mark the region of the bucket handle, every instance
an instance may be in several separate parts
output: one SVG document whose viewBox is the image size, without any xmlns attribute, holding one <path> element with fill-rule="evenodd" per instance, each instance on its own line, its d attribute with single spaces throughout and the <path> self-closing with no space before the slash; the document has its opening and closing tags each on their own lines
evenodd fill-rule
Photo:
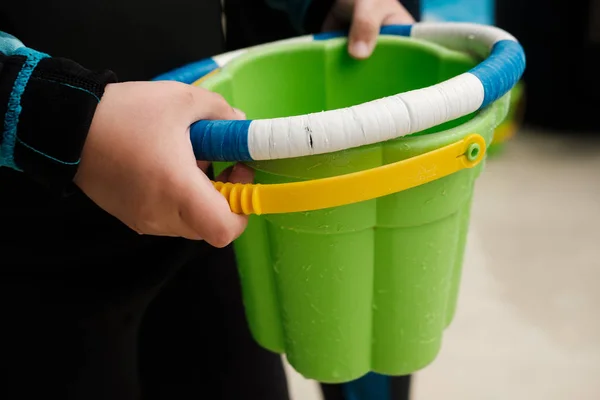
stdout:
<svg viewBox="0 0 600 400">
<path fill-rule="evenodd" d="M 480 134 L 470 134 L 464 138 L 447 146 L 407 159 L 375 168 L 343 175 L 313 180 L 279 184 L 249 184 L 213 182 L 214 187 L 225 197 L 234 213 L 247 215 L 276 214 L 318 210 L 360 202 L 400 192 L 444 177 L 466 168 L 473 168 L 483 160 L 486 152 L 486 142 Z"/>
</svg>

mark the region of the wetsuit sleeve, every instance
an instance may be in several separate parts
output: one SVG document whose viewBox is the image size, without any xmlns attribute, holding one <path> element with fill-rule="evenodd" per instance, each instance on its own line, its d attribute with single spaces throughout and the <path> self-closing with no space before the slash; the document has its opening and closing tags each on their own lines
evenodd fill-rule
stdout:
<svg viewBox="0 0 600 400">
<path fill-rule="evenodd" d="M 69 59 L 55 58 L 27 47 L 13 36 L 0 31 L 0 166 L 14 169 L 59 193 L 67 193 L 78 167 L 82 150 L 94 113 L 108 83 L 116 82 L 116 76 L 110 71 L 92 72 Z"/>
<path fill-rule="evenodd" d="M 287 12 L 293 25 L 299 32 L 306 33 L 314 33 L 319 32 L 328 13 L 336 0 L 266 0 L 267 4 L 272 8 Z M 401 0 L 400 2 L 415 19 L 419 20 L 421 15 L 420 8 L 420 0 Z"/>
<path fill-rule="evenodd" d="M 297 31 L 303 33 L 315 33 L 320 31 L 323 23 L 335 0 L 266 0 L 266 3 L 272 8 L 285 12 L 289 17 L 292 24 Z"/>
</svg>

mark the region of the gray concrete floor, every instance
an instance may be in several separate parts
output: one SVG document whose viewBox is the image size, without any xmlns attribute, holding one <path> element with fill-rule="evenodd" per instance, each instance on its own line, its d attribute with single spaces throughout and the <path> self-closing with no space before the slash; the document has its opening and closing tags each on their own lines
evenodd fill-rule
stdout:
<svg viewBox="0 0 600 400">
<path fill-rule="evenodd" d="M 549 134 L 525 130 L 509 143 L 504 154 L 488 160 L 485 172 L 478 181 L 457 316 L 445 335 L 441 352 L 434 363 L 416 374 L 412 400 L 600 400 L 600 140 L 563 134 Z M 289 369 L 289 376 L 294 400 L 321 399 L 315 384 L 302 378 Z"/>
</svg>

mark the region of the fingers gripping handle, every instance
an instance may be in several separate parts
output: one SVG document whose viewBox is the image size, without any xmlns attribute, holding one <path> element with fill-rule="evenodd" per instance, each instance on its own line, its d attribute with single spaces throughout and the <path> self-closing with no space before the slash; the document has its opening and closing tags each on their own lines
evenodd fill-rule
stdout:
<svg viewBox="0 0 600 400">
<path fill-rule="evenodd" d="M 200 120 L 191 125 L 190 130 L 190 139 L 195 156 L 197 160 L 210 161 L 252 161 L 248 145 L 248 131 L 251 121 L 249 120 Z"/>
</svg>

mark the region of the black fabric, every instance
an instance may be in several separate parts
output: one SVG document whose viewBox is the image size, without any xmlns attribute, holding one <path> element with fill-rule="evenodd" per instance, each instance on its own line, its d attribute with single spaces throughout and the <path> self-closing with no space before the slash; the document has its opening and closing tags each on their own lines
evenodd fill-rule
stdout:
<svg viewBox="0 0 600 400">
<path fill-rule="evenodd" d="M 328 13 L 335 1 L 336 0 L 313 0 L 311 3 L 307 11 L 304 24 L 305 28 L 308 33 L 316 33 L 321 31 L 323 23 Z M 401 3 L 414 18 L 417 22 L 421 17 L 421 13 L 420 0 L 402 0 Z"/>
<path fill-rule="evenodd" d="M 202 242 L 137 235 L 103 212 L 81 193 L 77 192 L 67 199 L 23 198 L 23 202 L 13 201 L 9 208 L 0 208 L 0 218 L 3 222 L 0 238 L 0 313 L 3 317 L 3 340 L 0 345 L 0 398 L 10 400 L 55 397 L 67 400 L 113 400 L 209 398 L 232 400 L 243 398 L 288 400 L 286 381 L 280 357 L 261 348 L 252 339 L 247 326 L 232 248 L 216 249 Z M 42 206 L 60 212 L 58 216 L 49 215 Z"/>
<path fill-rule="evenodd" d="M 3 121 L 3 118 L 6 113 L 9 99 L 13 89 L 14 83 L 26 59 L 24 56 L 7 56 L 0 52 L 0 121 Z M 3 140 L 3 133 L 4 129 L 2 123 L 0 130 L 0 145 Z"/>
<path fill-rule="evenodd" d="M 98 103 L 102 97 L 106 84 L 116 82 L 116 77 L 111 71 L 97 72 L 88 71 L 77 63 L 64 59 L 45 58 L 40 61 L 33 72 L 21 97 L 21 110 L 17 127 L 17 140 L 15 144 L 14 159 L 17 166 L 38 182 L 61 194 L 70 186 L 78 167 L 82 149 Z"/>
<path fill-rule="evenodd" d="M 306 15 L 304 19 L 304 27 L 307 33 L 316 33 L 321 31 L 323 23 L 327 15 L 335 2 L 335 0 L 312 0 L 307 10 Z"/>
<path fill-rule="evenodd" d="M 391 377 L 390 382 L 391 396 L 393 400 L 409 400 L 411 391 L 411 385 L 412 379 L 411 375 L 405 375 L 407 376 Z"/>
<path fill-rule="evenodd" d="M 0 344 L 0 399 L 15 400 L 53 397 L 69 400 L 185 399 L 190 398 L 288 400 L 287 389 L 279 356 L 260 349 L 250 337 L 244 315 L 232 249 L 215 249 L 202 242 L 138 235 L 101 209 L 77 189 L 69 198 L 55 198 L 49 190 L 17 172 L 0 167 L 0 306 L 3 340 Z M 111 69 L 123 80 L 147 79 L 171 69 L 224 51 L 219 0 L 61 0 L 49 2 L 21 0 L 0 3 L 0 28 L 22 39 L 28 47 L 75 60 L 91 70 Z M 240 29 L 231 36 L 234 47 L 293 35 L 286 15 L 268 10 L 260 1 L 237 1 L 239 6 L 228 9 Z M 253 12 L 252 4 L 266 12 Z M 59 135 L 54 126 L 47 134 Z"/>
<path fill-rule="evenodd" d="M 241 291 L 232 251 L 212 251 L 202 259 L 195 260 L 190 267 L 182 270 L 163 290 L 158 300 L 150 306 L 142 324 L 140 368 L 144 387 L 149 399 L 184 399 L 191 398 L 288 400 L 287 385 L 280 357 L 259 347 L 251 337 L 242 305 Z M 203 396 L 193 397 L 193 393 L 207 393 Z"/>
<path fill-rule="evenodd" d="M 582 0 L 567 6 L 562 2 L 549 2 L 542 0 L 497 0 L 495 7 L 497 25 L 514 35 L 524 47 L 527 59 L 527 66 L 523 76 L 527 100 L 524 117 L 524 123 L 538 127 L 553 130 L 584 133 L 597 131 L 600 127 L 600 122 L 596 115 L 600 106 L 600 74 L 600 42 L 596 33 L 599 27 L 597 16 L 600 12 L 600 2 L 596 0 Z M 532 21 L 545 21 L 544 29 L 531 29 Z M 564 102 L 557 99 L 569 99 Z"/>
<path fill-rule="evenodd" d="M 225 10 L 227 17 L 226 44 L 228 51 L 247 47 L 261 43 L 270 42 L 296 36 L 301 33 L 294 29 L 288 16 L 283 12 L 269 8 L 264 0 L 224 0 Z M 316 33 L 320 31 L 334 0 L 312 0 L 304 20 L 304 27 L 307 33 Z M 421 5 L 420 0 L 406 0 L 401 2 L 417 21 L 421 16 Z"/>
<path fill-rule="evenodd" d="M 410 396 L 411 382 L 411 376 L 409 375 L 403 376 L 392 377 L 389 379 L 390 399 L 387 400 L 409 400 Z M 347 397 L 344 392 L 344 386 L 336 384 L 322 384 L 321 386 L 323 395 L 326 400 L 352 400 Z"/>
<path fill-rule="evenodd" d="M 202 256 L 193 256 L 194 249 L 182 247 L 179 240 L 170 240 L 172 247 L 158 250 L 147 249 L 134 257 L 124 254 L 122 258 L 95 253 L 93 258 L 63 262 L 46 273 L 23 270 L 9 274 L 3 271 L 0 281 L 0 311 L 3 317 L 3 339 L 0 345 L 0 397 L 4 400 L 27 400 L 39 398 L 58 398 L 68 400 L 131 400 L 138 399 L 161 400 L 203 398 L 234 400 L 245 399 L 288 400 L 286 381 L 279 357 L 260 348 L 250 337 L 242 307 L 237 273 L 231 249 L 206 251 Z"/>
<path fill-rule="evenodd" d="M 295 36 L 298 34 L 291 24 L 290 19 L 284 12 L 269 8 L 264 0 L 224 0 L 224 7 L 227 21 L 226 40 L 226 45 L 228 50 L 238 49 L 252 46 L 254 44 L 270 42 Z"/>
<path fill-rule="evenodd" d="M 244 316 L 236 269 L 231 248 L 215 249 L 204 243 L 181 239 L 138 235 L 98 207 L 78 189 L 68 198 L 55 197 L 50 190 L 21 173 L 0 167 L 0 309 L 3 337 L 0 347 L 0 397 L 4 400 L 46 398 L 52 397 L 70 400 L 112 400 L 196 398 L 288 400 L 280 357 L 258 347 L 249 334 Z M 176 67 L 223 51 L 220 0 L 127 0 L 91 1 L 63 0 L 48 2 L 20 0 L 0 3 L 0 29 L 12 33 L 30 47 L 50 54 L 75 60 L 90 70 L 112 69 L 123 80 L 144 80 Z M 59 125 L 46 127 L 45 134 L 57 137 L 63 134 Z"/>
<path fill-rule="evenodd" d="M 421 1 L 419 0 L 401 0 L 402 5 L 406 8 L 409 13 L 413 16 L 416 21 L 419 21 L 421 18 L 422 9 L 421 8 Z"/>
<path fill-rule="evenodd" d="M 348 400 L 344 394 L 343 385 L 335 384 L 321 384 L 321 389 L 323 396 L 325 400 Z"/>
<path fill-rule="evenodd" d="M 113 70 L 121 81 L 148 80 L 159 74 L 188 63 L 220 53 L 223 48 L 223 38 L 221 22 L 221 5 L 219 0 L 64 0 L 50 1 L 28 0 L 0 1 L 0 29 L 17 37 L 28 47 L 59 57 L 71 59 L 92 70 Z"/>
<path fill-rule="evenodd" d="M 291 37 L 299 35 L 293 28 L 288 17 L 277 11 L 270 10 L 265 4 L 264 0 L 225 0 L 225 8 L 227 16 L 227 26 L 226 37 L 228 50 L 233 50 Z M 334 0 L 313 0 L 307 12 L 304 25 L 307 33 L 315 33 L 320 31 L 326 16 Z M 411 376 L 403 376 L 390 378 L 392 400 L 409 400 Z M 323 384 L 321 388 L 325 400 L 347 400 L 344 395 L 343 385 Z M 417 21 L 421 16 L 421 5 L 419 0 L 407 0 L 401 2 Z"/>
</svg>

